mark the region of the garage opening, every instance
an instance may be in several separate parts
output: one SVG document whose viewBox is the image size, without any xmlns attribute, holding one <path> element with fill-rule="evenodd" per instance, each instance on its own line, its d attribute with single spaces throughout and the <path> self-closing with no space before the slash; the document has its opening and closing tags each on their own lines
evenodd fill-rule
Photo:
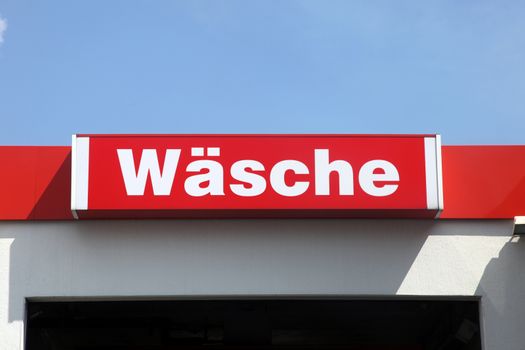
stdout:
<svg viewBox="0 0 525 350">
<path fill-rule="evenodd" d="M 27 301 L 26 350 L 139 350 L 208 349 L 212 350 L 235 349 L 312 349 L 409 350 L 449 350 L 456 349 L 481 350 L 479 300 L 303 300 L 277 299 L 258 300 L 202 300 L 108 301 L 71 301 L 55 302 Z"/>
</svg>

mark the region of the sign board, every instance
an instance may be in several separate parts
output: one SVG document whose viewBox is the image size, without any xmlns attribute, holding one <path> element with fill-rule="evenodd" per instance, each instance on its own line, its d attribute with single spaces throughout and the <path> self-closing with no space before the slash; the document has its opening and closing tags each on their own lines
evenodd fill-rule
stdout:
<svg viewBox="0 0 525 350">
<path fill-rule="evenodd" d="M 72 151 L 72 175 L 71 208 L 76 218 L 181 218 L 322 217 L 436 217 L 443 208 L 441 173 L 441 150 L 440 137 L 435 135 L 74 135 Z"/>
</svg>

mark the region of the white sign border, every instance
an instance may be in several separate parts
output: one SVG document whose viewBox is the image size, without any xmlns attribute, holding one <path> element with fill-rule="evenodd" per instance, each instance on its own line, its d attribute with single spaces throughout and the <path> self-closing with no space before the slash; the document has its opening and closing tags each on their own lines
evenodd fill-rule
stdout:
<svg viewBox="0 0 525 350">
<path fill-rule="evenodd" d="M 89 137 L 79 137 L 73 134 L 72 139 L 71 188 L 71 210 L 74 218 L 78 219 L 77 210 L 88 210 L 88 196 L 89 174 Z"/>
</svg>

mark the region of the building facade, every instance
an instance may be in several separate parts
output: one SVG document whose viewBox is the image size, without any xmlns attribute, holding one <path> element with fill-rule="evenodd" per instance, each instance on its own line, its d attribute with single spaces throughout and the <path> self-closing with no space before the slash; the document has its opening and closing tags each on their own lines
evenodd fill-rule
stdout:
<svg viewBox="0 0 525 350">
<path fill-rule="evenodd" d="M 110 187 L 87 188 L 92 201 L 80 210 L 72 196 L 80 182 L 74 173 L 79 161 L 75 147 L 0 147 L 2 165 L 0 192 L 0 349 L 122 349 L 229 348 L 237 346 L 254 348 L 447 349 L 525 349 L 523 322 L 525 315 L 525 253 L 520 216 L 525 215 L 525 146 L 440 146 L 442 169 L 438 173 L 443 201 L 434 213 L 426 200 L 423 210 L 394 198 L 390 204 L 363 201 L 348 209 L 325 201 L 326 196 L 341 196 L 344 190 L 343 169 L 328 168 L 341 177 L 326 177 L 340 189 L 314 201 L 305 197 L 287 206 L 285 199 L 260 199 L 248 214 L 239 209 L 245 202 L 229 198 L 226 204 L 210 199 L 192 207 L 162 207 L 147 201 L 136 205 L 95 203 L 96 196 L 113 196 L 111 174 L 102 179 Z M 277 141 L 254 135 L 232 144 L 250 153 L 246 143 L 277 149 L 282 144 L 280 159 L 291 158 L 286 150 L 292 136 L 276 136 Z M 283 173 L 282 182 L 288 189 L 309 179 L 311 190 L 323 180 L 311 172 L 322 168 L 304 161 L 310 171 L 289 181 Z M 375 187 L 398 184 L 404 190 L 418 181 L 405 185 L 407 171 L 389 155 L 384 156 L 398 169 L 398 180 L 393 177 Z M 268 172 L 266 190 L 273 197 L 279 182 L 268 169 L 275 161 L 260 161 Z M 163 143 L 144 145 L 129 135 L 130 149 L 171 149 Z M 155 196 L 153 169 L 149 168 L 144 192 Z M 91 136 L 90 161 L 108 169 L 96 155 L 95 136 Z M 347 159 L 354 169 L 354 196 L 359 192 L 358 160 Z M 203 149 L 221 142 L 209 136 L 197 136 Z M 221 144 L 221 165 L 244 158 L 227 160 L 228 147 Z M 91 187 L 97 173 L 92 162 L 87 171 Z M 227 175 L 223 180 L 225 192 L 218 200 L 231 195 Z M 301 147 L 325 149 L 314 141 L 302 142 Z M 337 136 L 322 136 L 325 144 L 337 144 Z M 134 155 L 136 182 L 140 173 L 138 157 Z M 161 176 L 169 168 L 166 154 Z M 403 151 L 412 165 L 419 161 Z M 169 136 L 177 143 L 186 136 Z M 175 180 L 183 171 L 179 167 L 174 172 Z M 172 196 L 178 180 L 166 196 Z M 402 147 L 387 139 L 392 148 Z M 388 169 L 370 174 L 389 174 Z M 253 159 L 261 153 L 252 149 Z"/>
</svg>

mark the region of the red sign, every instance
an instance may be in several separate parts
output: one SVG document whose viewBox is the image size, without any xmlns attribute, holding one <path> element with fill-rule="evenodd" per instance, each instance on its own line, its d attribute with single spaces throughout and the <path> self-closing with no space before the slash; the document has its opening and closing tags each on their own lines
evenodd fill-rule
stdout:
<svg viewBox="0 0 525 350">
<path fill-rule="evenodd" d="M 442 208 L 440 137 L 433 135 L 402 136 L 346 135 L 74 135 L 73 139 L 72 190 L 72 210 L 76 217 L 161 218 L 166 217 L 435 217 Z"/>
</svg>

